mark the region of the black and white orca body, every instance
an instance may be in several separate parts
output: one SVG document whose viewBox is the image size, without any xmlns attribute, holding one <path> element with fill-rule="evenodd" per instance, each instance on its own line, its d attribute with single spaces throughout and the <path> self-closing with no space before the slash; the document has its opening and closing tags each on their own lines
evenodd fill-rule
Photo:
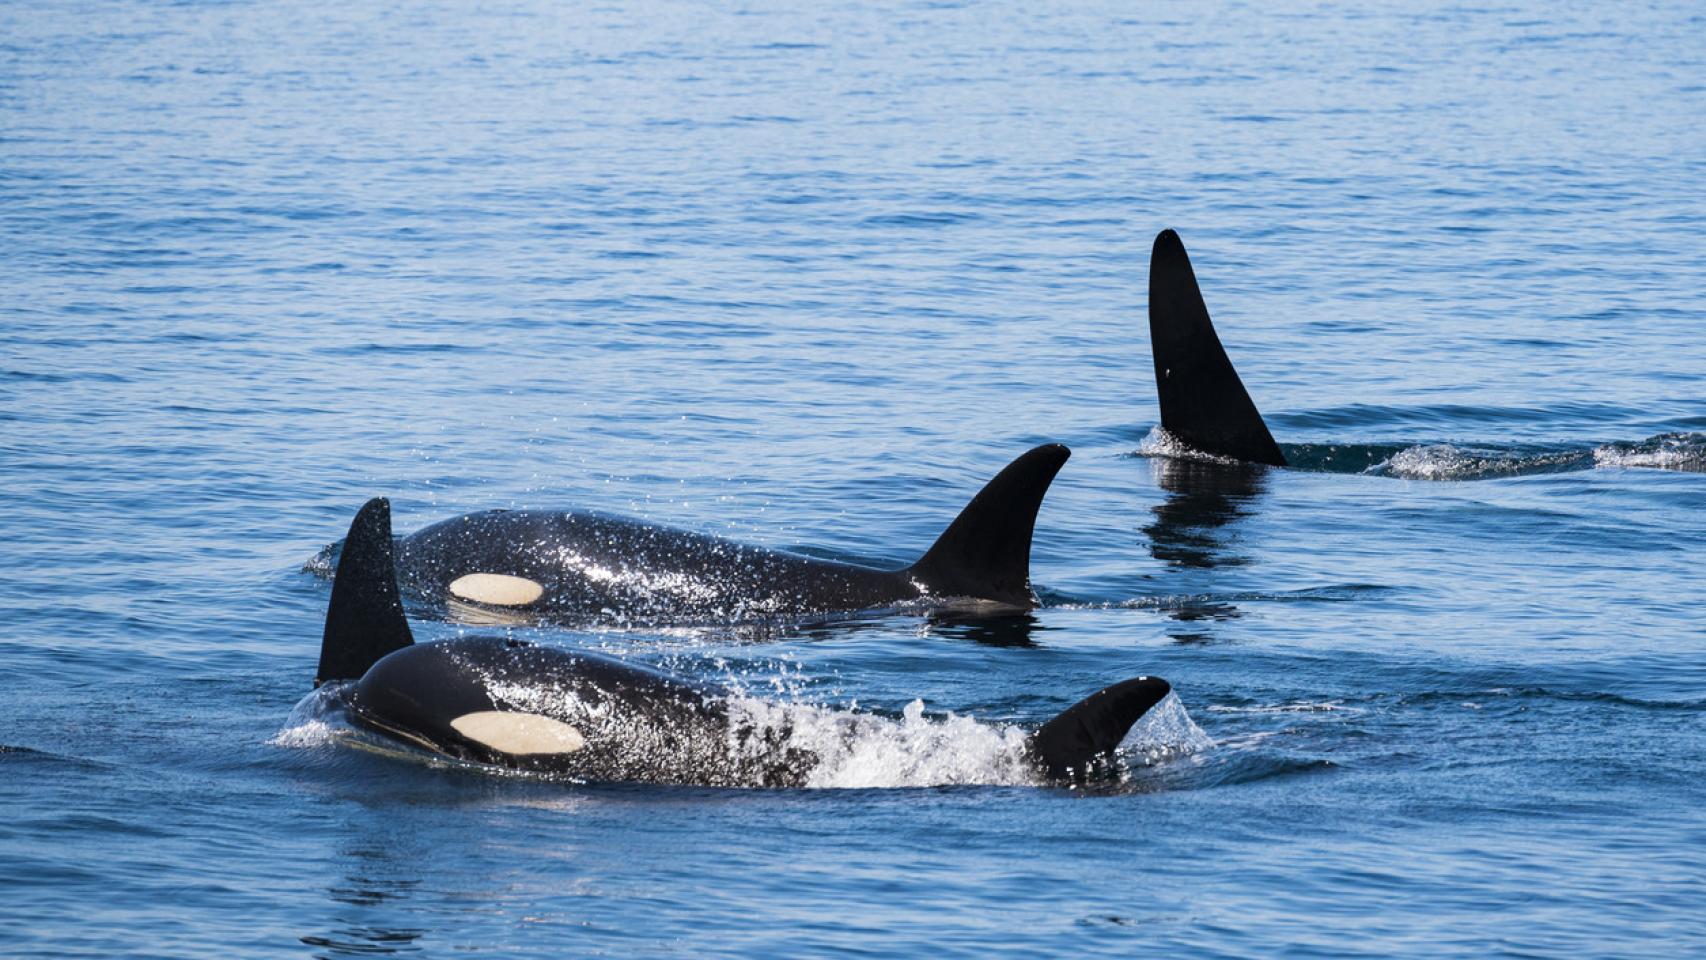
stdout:
<svg viewBox="0 0 1706 960">
<path fill-rule="evenodd" d="M 792 744 L 787 727 L 757 723 L 736 708 L 731 692 L 602 655 L 531 644 L 501 637 L 467 637 L 415 645 L 404 615 L 394 569 L 388 502 L 375 498 L 358 513 L 345 542 L 329 606 L 316 684 L 326 686 L 353 724 L 387 740 L 448 759 L 590 780 L 770 787 L 805 785 L 821 759 L 811 751 Z M 1026 741 L 1026 756 L 1041 778 L 1073 780 L 1093 774 L 1137 720 L 1170 692 L 1166 681 L 1140 676 L 1100 691 L 1049 721 Z"/>
<path fill-rule="evenodd" d="M 1036 512 L 1053 478 L 1070 454 L 1063 445 L 1045 445 L 1027 452 L 994 477 L 918 562 L 898 570 L 884 570 L 761 548 L 721 538 L 598 513 L 524 510 L 475 513 L 436 523 L 401 539 L 397 546 L 398 577 L 406 590 L 425 601 L 530 619 L 566 622 L 615 619 L 627 622 L 748 622 L 887 608 L 908 604 L 985 606 L 995 609 L 1028 609 L 1036 604 L 1029 585 L 1029 557 Z"/>
<path fill-rule="evenodd" d="M 786 748 L 784 738 L 733 722 L 724 692 L 702 688 L 656 670 L 604 656 L 498 637 L 478 636 L 410 646 L 385 656 L 339 694 L 349 719 L 361 727 L 434 754 L 460 761 L 602 781 L 689 783 L 717 786 L 786 786 L 802 784 L 811 771 L 810 757 Z"/>
<path fill-rule="evenodd" d="M 1182 241 L 1174 230 L 1164 230 L 1153 244 L 1149 280 L 1149 316 L 1153 359 L 1163 429 L 1175 439 L 1199 452 L 1259 464 L 1286 466 L 1286 460 L 1233 367 L 1215 331 Z"/>
</svg>

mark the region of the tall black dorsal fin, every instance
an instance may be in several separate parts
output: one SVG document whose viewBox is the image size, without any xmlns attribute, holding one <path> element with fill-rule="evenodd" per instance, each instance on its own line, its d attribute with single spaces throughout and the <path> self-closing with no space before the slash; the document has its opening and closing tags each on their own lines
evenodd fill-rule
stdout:
<svg viewBox="0 0 1706 960">
<path fill-rule="evenodd" d="M 1031 750 L 1051 778 L 1066 779 L 1084 776 L 1097 758 L 1107 754 L 1119 745 L 1135 722 L 1169 694 L 1171 685 L 1159 678 L 1137 677 L 1105 688 L 1077 703 L 1043 725 L 1030 739 Z"/>
<path fill-rule="evenodd" d="M 907 571 L 939 596 L 964 596 L 1028 607 L 1034 602 L 1029 585 L 1029 557 L 1036 514 L 1052 480 L 1071 454 L 1064 445 L 1048 444 L 1030 450 L 1003 469 L 971 501 L 924 556 Z"/>
<path fill-rule="evenodd" d="M 360 678 L 374 663 L 391 652 L 412 645 L 412 637 L 401 602 L 395 575 L 389 502 L 383 498 L 374 498 L 364 505 L 353 520 L 341 551 L 328 609 L 315 685 L 336 680 L 347 680 Z"/>
<path fill-rule="evenodd" d="M 1149 282 L 1149 317 L 1153 357 L 1163 428 L 1179 440 L 1202 452 L 1281 467 L 1287 463 L 1232 365 L 1214 329 L 1183 243 L 1173 229 L 1160 232 L 1153 245 Z"/>
</svg>

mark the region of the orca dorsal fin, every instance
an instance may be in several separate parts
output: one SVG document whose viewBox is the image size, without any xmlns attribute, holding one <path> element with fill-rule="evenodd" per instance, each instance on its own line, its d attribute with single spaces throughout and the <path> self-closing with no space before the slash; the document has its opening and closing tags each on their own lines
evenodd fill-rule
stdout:
<svg viewBox="0 0 1706 960">
<path fill-rule="evenodd" d="M 970 597 L 1029 607 L 1035 603 L 1029 587 L 1029 559 L 1035 518 L 1046 491 L 1071 452 L 1063 445 L 1047 444 L 1032 449 L 1009 464 L 976 495 L 919 561 L 905 571 L 938 595 Z"/>
<path fill-rule="evenodd" d="M 1202 452 L 1276 466 L 1286 466 L 1285 459 L 1233 367 L 1215 331 L 1184 246 L 1174 230 L 1163 230 L 1154 241 L 1149 276 L 1149 317 L 1153 358 L 1163 428 L 1177 439 Z"/>
<path fill-rule="evenodd" d="M 343 544 L 329 602 L 315 687 L 333 680 L 350 680 L 360 678 L 374 663 L 391 652 L 412 645 L 412 636 L 401 602 L 395 574 L 389 502 L 383 498 L 374 498 L 364 505 L 353 520 Z"/>
<path fill-rule="evenodd" d="M 1085 777 L 1096 759 L 1109 753 L 1123 740 L 1135 722 L 1169 694 L 1171 687 L 1164 679 L 1151 677 L 1136 677 L 1105 688 L 1080 701 L 1043 725 L 1030 739 L 1031 750 L 1050 778 L 1069 779 Z"/>
</svg>

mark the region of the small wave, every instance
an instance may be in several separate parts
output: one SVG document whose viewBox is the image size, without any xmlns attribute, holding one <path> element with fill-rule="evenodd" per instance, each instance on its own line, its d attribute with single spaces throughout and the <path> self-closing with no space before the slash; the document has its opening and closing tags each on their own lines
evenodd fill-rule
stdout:
<svg viewBox="0 0 1706 960">
<path fill-rule="evenodd" d="M 1379 599 L 1395 595 L 1399 592 L 1396 588 L 1374 584 L 1345 584 L 1285 591 L 1184 594 L 1139 597 L 1105 604 L 1063 605 L 1072 609 L 1108 608 L 1174 610 L 1198 608 L 1206 605 L 1257 602 L 1345 602 L 1366 599 Z"/>
<path fill-rule="evenodd" d="M 1384 585 L 1351 583 L 1280 591 L 1243 591 L 1155 595 L 1103 601 L 1074 599 L 1062 594 L 1044 593 L 1044 608 L 1071 611 L 1121 609 L 1170 611 L 1193 610 L 1245 603 L 1335 603 L 1387 598 L 1400 595 L 1399 588 Z"/>
<path fill-rule="evenodd" d="M 1291 469 L 1312 472 L 1356 474 L 1365 473 L 1382 464 L 1406 448 L 1407 444 L 1355 444 L 1304 443 L 1279 445 Z"/>
<path fill-rule="evenodd" d="M 294 725 L 288 725 L 267 741 L 267 745 L 291 749 L 303 749 L 333 745 L 337 739 L 336 729 L 328 722 L 321 720 L 308 720 Z"/>
<path fill-rule="evenodd" d="M 1339 766 L 1328 758 L 1296 754 L 1282 746 L 1288 738 L 1286 731 L 1254 731 L 1217 741 L 1213 752 L 1200 752 L 1159 768 L 1143 782 L 1145 789 L 1196 790 L 1328 772 Z"/>
<path fill-rule="evenodd" d="M 1209 712 L 1237 714 L 1274 714 L 1340 712 L 1345 711 L 1362 712 L 1355 708 L 1347 708 L 1342 701 L 1307 701 L 1277 704 L 1244 706 L 1222 705 L 1212 705 L 1206 708 Z"/>
<path fill-rule="evenodd" d="M 1620 423 L 1630 415 L 1630 409 L 1622 405 L 1599 402 L 1561 402 L 1542 405 L 1508 407 L 1462 404 L 1404 405 L 1360 404 L 1278 414 L 1271 417 L 1270 422 L 1285 428 L 1301 430 L 1384 427 L 1403 425 L 1419 425 L 1457 429 L 1476 424 L 1499 425 L 1528 424 L 1538 428 L 1561 420 L 1579 423 Z"/>
<path fill-rule="evenodd" d="M 1476 689 L 1422 691 L 1402 694 L 1397 702 L 1408 704 L 1448 703 L 1479 709 L 1501 702 L 1513 703 L 1517 709 L 1526 709 L 1522 702 L 1532 700 L 1596 704 L 1645 710 L 1698 712 L 1706 709 L 1706 699 L 1677 699 L 1637 697 L 1607 691 L 1585 690 L 1564 690 L 1541 686 L 1525 686 Z"/>
<path fill-rule="evenodd" d="M 1638 443 L 1609 443 L 1594 449 L 1592 455 L 1595 466 L 1606 468 L 1652 468 L 1698 472 L 1706 472 L 1706 433 L 1677 433 L 1659 434 Z"/>
<path fill-rule="evenodd" d="M 1309 472 L 1360 474 L 1412 480 L 1459 481 L 1525 476 L 1601 468 L 1645 468 L 1706 472 L 1706 432 L 1671 432 L 1636 442 L 1613 441 L 1596 447 L 1530 444 L 1461 444 L 1448 442 L 1403 444 L 1308 443 L 1280 445 L 1291 469 Z M 1135 456 L 1231 465 L 1241 462 L 1194 449 L 1156 425 L 1139 444 Z"/>
<path fill-rule="evenodd" d="M 305 749 L 332 745 L 337 742 L 343 714 L 337 694 L 344 685 L 339 683 L 327 683 L 313 690 L 294 706 L 283 727 L 266 744 L 289 749 Z"/>
<path fill-rule="evenodd" d="M 61 765 L 92 770 L 102 769 L 108 766 L 105 762 L 69 755 L 65 755 L 26 746 L 0 744 L 0 764 L 15 763 L 22 765 L 31 765 L 40 764 L 57 766 Z"/>
<path fill-rule="evenodd" d="M 1612 442 L 1592 448 L 1537 450 L 1514 447 L 1460 447 L 1449 443 L 1409 446 L 1364 471 L 1370 474 L 1422 480 L 1467 480 L 1553 473 L 1596 468 L 1643 468 L 1706 472 L 1706 434 L 1677 432 L 1657 435 L 1638 442 Z"/>
<path fill-rule="evenodd" d="M 1338 764 L 1327 758 L 1289 757 L 1258 757 L 1242 758 L 1204 776 L 1202 786 L 1226 786 L 1255 783 L 1291 777 L 1321 774 L 1338 769 Z"/>
<path fill-rule="evenodd" d="M 340 558 L 343 541 L 340 539 L 324 546 L 311 557 L 302 564 L 301 571 L 321 579 L 331 580 L 335 575 L 337 564 Z"/>
<path fill-rule="evenodd" d="M 1432 444 L 1407 447 L 1365 470 L 1366 474 L 1404 479 L 1442 481 L 1484 479 L 1561 472 L 1588 468 L 1594 464 L 1592 454 L 1584 449 L 1533 453 L 1505 449 L 1469 447 L 1465 448 L 1449 444 Z"/>
<path fill-rule="evenodd" d="M 1157 424 L 1140 442 L 1135 452 L 1139 457 L 1182 459 L 1229 465 L 1242 465 L 1243 462 L 1233 458 L 1208 453 L 1190 446 Z"/>
<path fill-rule="evenodd" d="M 1588 450 L 1526 450 L 1518 448 L 1462 447 L 1447 443 L 1403 446 L 1396 444 L 1291 444 L 1281 446 L 1291 469 L 1309 472 L 1360 474 L 1424 480 L 1466 480 L 1591 468 L 1594 459 Z M 1225 465 L 1247 465 L 1238 460 L 1199 451 L 1157 426 L 1141 441 L 1136 451 L 1137 456 L 1174 459 Z"/>
<path fill-rule="evenodd" d="M 1176 693 L 1171 693 L 1141 718 L 1132 728 L 1120 745 L 1120 751 L 1129 757 L 1141 756 L 1148 764 L 1155 764 L 1179 757 L 1206 752 L 1217 745 L 1215 740 L 1195 723 Z"/>
</svg>

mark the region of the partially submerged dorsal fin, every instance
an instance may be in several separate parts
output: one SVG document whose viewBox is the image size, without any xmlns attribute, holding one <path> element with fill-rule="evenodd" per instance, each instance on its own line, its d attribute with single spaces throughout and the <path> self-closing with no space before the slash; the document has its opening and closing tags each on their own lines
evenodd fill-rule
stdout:
<svg viewBox="0 0 1706 960">
<path fill-rule="evenodd" d="M 906 571 L 939 596 L 964 596 L 1028 607 L 1034 603 L 1029 584 L 1029 557 L 1035 518 L 1042 500 L 1056 474 L 1070 456 L 1070 450 L 1056 443 L 1034 448 L 1008 465 L 974 497 L 925 555 Z"/>
<path fill-rule="evenodd" d="M 1169 228 L 1158 235 L 1153 246 L 1149 282 L 1149 317 L 1153 357 L 1163 428 L 1179 440 L 1202 452 L 1281 467 L 1287 463 L 1232 365 L 1214 329 L 1181 239 Z"/>
<path fill-rule="evenodd" d="M 1137 677 L 1103 689 L 1072 706 L 1043 725 L 1030 739 L 1031 750 L 1050 777 L 1062 779 L 1085 776 L 1096 759 L 1111 752 L 1125 737 L 1134 723 L 1169 694 L 1171 687 L 1164 679 L 1150 677 Z"/>
<path fill-rule="evenodd" d="M 385 498 L 375 498 L 367 502 L 356 515 L 343 544 L 328 608 L 315 686 L 334 680 L 357 679 L 385 655 L 413 644 L 412 637 L 401 602 L 395 575 L 389 504 Z"/>
</svg>

